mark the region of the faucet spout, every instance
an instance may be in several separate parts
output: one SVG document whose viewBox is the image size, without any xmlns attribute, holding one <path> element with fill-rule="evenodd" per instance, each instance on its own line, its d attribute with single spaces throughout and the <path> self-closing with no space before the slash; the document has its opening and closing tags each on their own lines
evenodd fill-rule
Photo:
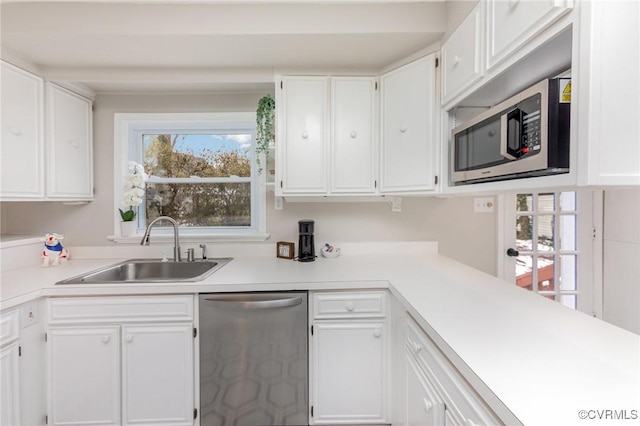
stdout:
<svg viewBox="0 0 640 426">
<path fill-rule="evenodd" d="M 149 245 L 150 233 L 152 226 L 158 222 L 162 220 L 170 222 L 174 229 L 174 261 L 181 262 L 181 252 L 179 244 L 179 231 L 178 233 L 179 226 L 177 222 L 172 218 L 168 216 L 159 216 L 148 224 L 144 234 L 140 243 L 142 245 Z"/>
</svg>

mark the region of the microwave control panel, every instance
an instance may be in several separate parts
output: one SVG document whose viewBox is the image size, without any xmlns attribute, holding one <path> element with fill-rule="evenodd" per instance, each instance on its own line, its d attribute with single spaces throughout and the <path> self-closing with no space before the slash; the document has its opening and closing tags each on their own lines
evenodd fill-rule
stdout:
<svg viewBox="0 0 640 426">
<path fill-rule="evenodd" d="M 540 105 L 541 101 L 541 96 L 539 93 L 519 103 L 518 107 L 522 112 L 521 130 L 522 136 L 520 151 L 521 156 L 536 154 L 541 148 L 541 109 Z"/>
</svg>

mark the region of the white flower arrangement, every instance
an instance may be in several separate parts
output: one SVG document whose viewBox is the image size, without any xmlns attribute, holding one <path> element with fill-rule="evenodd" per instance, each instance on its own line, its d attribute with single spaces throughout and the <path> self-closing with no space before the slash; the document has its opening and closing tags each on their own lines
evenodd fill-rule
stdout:
<svg viewBox="0 0 640 426">
<path fill-rule="evenodd" d="M 144 170 L 143 166 L 133 161 L 129 161 L 128 166 L 128 172 L 124 180 L 124 187 L 122 205 L 124 207 L 128 207 L 128 210 L 119 209 L 121 215 L 122 221 L 127 222 L 134 220 L 136 213 L 133 208 L 138 206 L 143 202 L 145 183 L 148 177 Z"/>
</svg>

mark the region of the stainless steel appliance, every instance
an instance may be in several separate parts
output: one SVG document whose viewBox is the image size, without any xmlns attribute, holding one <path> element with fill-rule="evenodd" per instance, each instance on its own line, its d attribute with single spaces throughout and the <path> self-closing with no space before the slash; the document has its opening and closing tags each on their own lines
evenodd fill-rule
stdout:
<svg viewBox="0 0 640 426">
<path fill-rule="evenodd" d="M 199 295 L 200 341 L 200 398 L 201 426 L 232 426 L 308 425 L 308 312 L 306 292 L 274 292 L 270 293 L 255 293 L 203 294 Z"/>
<path fill-rule="evenodd" d="M 566 78 L 544 80 L 486 111 L 453 130 L 451 140 L 451 168 L 450 181 L 455 185 L 569 172 L 570 102 L 571 79 Z"/>
</svg>

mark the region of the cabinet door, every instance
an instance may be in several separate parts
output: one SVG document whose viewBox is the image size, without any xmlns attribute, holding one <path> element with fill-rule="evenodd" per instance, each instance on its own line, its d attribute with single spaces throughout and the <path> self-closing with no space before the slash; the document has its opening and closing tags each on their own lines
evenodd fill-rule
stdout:
<svg viewBox="0 0 640 426">
<path fill-rule="evenodd" d="M 500 0 L 488 0 L 486 4 L 487 10 L 487 69 L 490 69 L 501 62 L 536 35 L 557 18 L 569 10 L 567 5 L 572 0 L 539 0 L 535 1 L 513 0 L 508 1 Z"/>
<path fill-rule="evenodd" d="M 381 162 L 382 166 L 381 183 L 381 192 L 389 193 L 398 192 L 417 192 L 435 189 L 435 70 L 435 54 L 425 57 L 382 76 L 382 145 Z"/>
<path fill-rule="evenodd" d="M 20 424 L 20 400 L 19 363 L 19 347 L 17 343 L 14 343 L 5 347 L 0 350 L 0 426 L 11 426 Z"/>
<path fill-rule="evenodd" d="M 386 413 L 387 364 L 386 345 L 387 341 L 385 323 L 381 321 L 362 321 L 326 322 L 314 323 L 314 334 L 311 338 L 312 349 L 311 372 L 312 393 L 311 397 L 313 414 L 309 421 L 313 424 L 342 424 L 385 423 Z"/>
<path fill-rule="evenodd" d="M 45 194 L 44 183 L 43 101 L 43 80 L 38 77 L 2 61 L 1 74 L 1 108 L 0 181 L 0 199 L 34 199 L 43 198 Z"/>
<path fill-rule="evenodd" d="M 282 94 L 282 109 L 280 123 L 283 137 L 282 150 L 276 172 L 280 173 L 277 191 L 283 194 L 293 194 L 326 193 L 327 189 L 327 113 L 328 101 L 327 97 L 328 77 L 288 77 L 283 79 Z"/>
<path fill-rule="evenodd" d="M 331 92 L 331 117 L 332 129 L 330 162 L 331 168 L 331 192 L 338 193 L 374 193 L 376 189 L 376 145 L 374 125 L 376 111 L 375 106 L 375 93 L 376 81 L 372 78 L 360 78 L 336 77 L 332 79 Z"/>
<path fill-rule="evenodd" d="M 47 114 L 48 122 L 47 164 L 48 168 L 47 179 L 47 196 L 51 198 L 74 199 L 91 199 L 93 195 L 93 188 L 92 119 L 92 102 L 52 83 L 47 83 Z"/>
<path fill-rule="evenodd" d="M 481 78 L 483 74 L 483 68 L 482 64 L 484 41 L 483 9 L 482 4 L 478 4 L 459 26 L 442 47 L 442 104 L 445 104 L 451 100 Z"/>
<path fill-rule="evenodd" d="M 123 326 L 122 338 L 123 358 L 123 425 L 193 425 L 194 398 L 193 329 L 192 323 L 182 324 L 135 326 Z"/>
<path fill-rule="evenodd" d="M 120 349 L 119 328 L 115 326 L 97 326 L 93 327 L 51 328 L 48 334 L 49 382 L 49 422 L 54 425 L 121 425 L 120 410 Z"/>
<path fill-rule="evenodd" d="M 429 384 L 423 373 L 416 363 L 412 356 L 407 351 L 406 356 L 406 373 L 407 405 L 406 410 L 407 426 L 428 426 L 432 425 L 439 426 L 445 425 L 445 405 L 443 401 L 438 398 L 436 393 Z"/>
</svg>

